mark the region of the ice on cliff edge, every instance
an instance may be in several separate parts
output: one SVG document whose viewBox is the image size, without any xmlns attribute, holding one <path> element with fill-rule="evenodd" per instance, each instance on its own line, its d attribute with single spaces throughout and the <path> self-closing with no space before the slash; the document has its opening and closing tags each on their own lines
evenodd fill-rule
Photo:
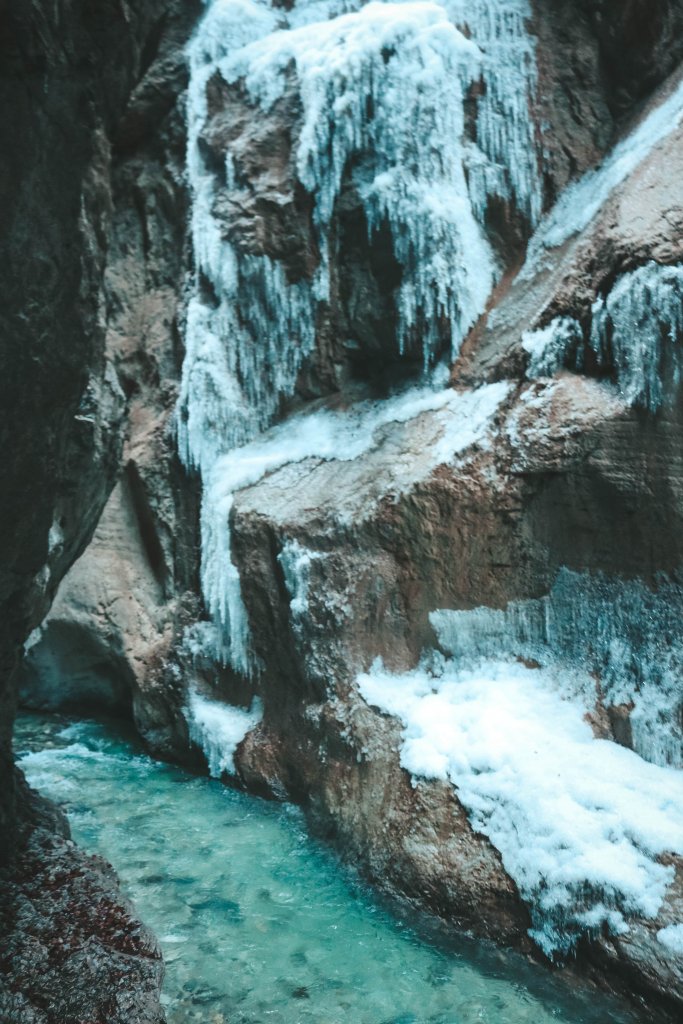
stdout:
<svg viewBox="0 0 683 1024">
<path fill-rule="evenodd" d="M 548 957 L 567 955 L 582 934 L 598 934 L 605 929 L 617 935 L 629 932 L 629 917 L 656 918 L 676 870 L 660 861 L 661 854 L 683 854 L 683 772 L 648 763 L 633 752 L 610 741 L 595 739 L 581 701 L 562 694 L 562 679 L 548 670 L 528 668 L 514 661 L 482 661 L 474 668 L 461 668 L 454 661 L 436 660 L 404 675 L 391 675 L 379 664 L 358 678 L 360 692 L 368 702 L 402 721 L 401 765 L 415 777 L 450 781 L 475 830 L 487 836 L 501 854 L 503 865 L 529 906 L 532 920 L 531 937 Z M 680 932 L 675 930 L 660 930 L 660 945 L 675 954 Z"/>
<path fill-rule="evenodd" d="M 360 692 L 368 702 L 403 721 L 401 764 L 415 776 L 452 782 L 474 828 L 489 838 L 531 910 L 533 939 L 548 956 L 566 955 L 583 933 L 627 933 L 631 916 L 656 919 L 675 871 L 659 861 L 664 854 L 683 854 L 683 691 L 683 641 L 677 640 L 683 609 L 683 585 L 675 580 L 661 581 L 654 589 L 637 580 L 622 580 L 563 569 L 546 597 L 510 602 L 504 609 L 438 610 L 429 615 L 441 653 L 427 654 L 418 670 L 393 676 L 379 664 L 358 678 Z M 633 750 L 596 737 L 590 722 L 601 710 L 626 709 Z M 680 928 L 671 926 L 658 932 L 659 943 L 672 955 L 679 953 Z"/>
<path fill-rule="evenodd" d="M 579 370 L 583 369 L 587 352 L 591 353 L 597 371 L 611 378 L 620 395 L 629 405 L 642 407 L 655 414 L 676 392 L 683 375 L 683 265 L 664 265 L 649 261 L 636 269 L 620 275 L 606 294 L 598 296 L 592 305 L 590 322 L 585 331 L 573 317 L 556 317 L 544 327 L 523 333 L 522 344 L 529 356 L 527 378 L 550 376 L 564 367 Z"/>
<path fill-rule="evenodd" d="M 531 113 L 536 84 L 535 46 L 527 28 L 530 12 L 528 0 L 447 0 L 443 2 L 369 3 L 299 0 L 288 12 L 263 0 L 217 0 L 209 5 L 189 48 L 188 149 L 187 164 L 192 193 L 192 234 L 196 276 L 188 307 L 177 425 L 179 450 L 185 465 L 199 469 L 202 479 L 202 570 L 204 598 L 213 616 L 224 627 L 230 663 L 240 672 L 252 672 L 246 616 L 230 551 L 229 516 L 234 488 L 225 486 L 225 455 L 250 443 L 273 422 L 315 348 L 317 311 L 328 299 L 331 220 L 344 173 L 351 173 L 371 232 L 386 223 L 403 276 L 397 295 L 399 351 L 419 328 L 426 368 L 433 362 L 446 325 L 452 356 L 485 307 L 499 271 L 484 229 L 487 206 L 494 196 L 515 203 L 531 225 L 539 221 L 542 202 L 539 146 Z M 208 116 L 207 84 L 218 73 L 226 83 L 239 83 L 264 118 L 294 80 L 302 111 L 294 158 L 301 185 L 312 194 L 320 265 L 311 277 L 290 282 L 282 265 L 266 256 L 247 253 L 228 238 L 215 210 L 216 190 L 237 188 L 237 170 L 228 144 L 221 175 L 203 153 L 200 137 Z M 466 131 L 464 110 L 473 84 L 486 84 L 477 101 L 473 133 Z"/>
</svg>

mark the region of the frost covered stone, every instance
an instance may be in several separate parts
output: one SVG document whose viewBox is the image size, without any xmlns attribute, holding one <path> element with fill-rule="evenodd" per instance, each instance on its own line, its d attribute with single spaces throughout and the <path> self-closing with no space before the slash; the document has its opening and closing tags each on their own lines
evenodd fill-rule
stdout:
<svg viewBox="0 0 683 1024">
<path fill-rule="evenodd" d="M 216 460 L 205 484 L 202 513 L 202 589 L 208 610 L 224 635 L 228 662 L 239 672 L 249 675 L 257 668 L 251 652 L 247 613 L 242 599 L 240 578 L 231 556 L 230 514 L 235 493 L 285 465 L 311 458 L 346 461 L 358 458 L 381 442 L 382 428 L 393 422 L 406 422 L 430 410 L 441 417 L 441 436 L 431 453 L 433 467 L 447 462 L 473 444 L 484 439 L 492 418 L 509 392 L 509 385 L 500 381 L 465 393 L 449 389 L 433 390 L 430 386 L 408 389 L 382 401 L 363 401 L 342 412 L 325 410 L 293 416 L 266 432 L 249 444 L 227 453 Z"/>
<path fill-rule="evenodd" d="M 656 411 L 676 389 L 681 381 L 683 360 L 683 266 L 663 266 L 652 261 L 619 277 L 607 295 L 598 297 L 592 306 L 589 340 L 585 342 L 581 325 L 571 317 L 557 317 L 543 328 L 523 333 L 522 346 L 529 354 L 528 378 L 551 375 L 563 367 L 579 369 L 583 366 L 587 344 L 592 351 L 596 367 L 612 378 L 621 396 L 628 404 Z"/>
<path fill-rule="evenodd" d="M 530 935 L 547 956 L 567 955 L 581 934 L 598 932 L 604 927 L 617 934 L 628 932 L 630 915 L 655 918 L 676 872 L 658 861 L 663 853 L 683 854 L 683 775 L 677 770 L 652 765 L 618 744 L 594 738 L 580 701 L 560 696 L 553 671 L 529 669 L 515 662 L 483 661 L 474 669 L 436 659 L 436 663 L 396 677 L 378 665 L 357 680 L 365 700 L 403 721 L 401 764 L 413 775 L 452 782 L 474 828 L 488 837 L 501 854 L 504 867 L 529 905 L 533 924 Z M 677 941 L 678 933 L 666 931 L 660 941 Z"/>
</svg>

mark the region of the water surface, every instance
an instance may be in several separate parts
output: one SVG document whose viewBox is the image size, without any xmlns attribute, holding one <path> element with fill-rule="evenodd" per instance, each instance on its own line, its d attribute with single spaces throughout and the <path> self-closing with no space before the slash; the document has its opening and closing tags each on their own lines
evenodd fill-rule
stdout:
<svg viewBox="0 0 683 1024">
<path fill-rule="evenodd" d="M 472 941 L 447 946 L 430 942 L 382 906 L 352 874 L 341 867 L 332 853 L 307 835 L 301 813 L 293 807 L 270 803 L 230 790 L 219 783 L 152 760 L 118 726 L 72 721 L 62 716 L 21 715 L 16 726 L 16 747 L 30 782 L 67 809 L 74 837 L 87 850 L 101 854 L 113 864 L 142 918 L 159 935 L 167 967 L 163 998 L 170 1024 L 466 1024 L 634 1024 L 635 1017 L 606 999 L 571 993 L 546 971 Z"/>
</svg>

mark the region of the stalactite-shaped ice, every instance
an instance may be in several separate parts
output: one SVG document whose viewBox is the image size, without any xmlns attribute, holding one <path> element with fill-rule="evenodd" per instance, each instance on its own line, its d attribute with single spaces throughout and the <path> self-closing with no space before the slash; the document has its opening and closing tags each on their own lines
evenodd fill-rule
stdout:
<svg viewBox="0 0 683 1024">
<path fill-rule="evenodd" d="M 564 692 L 579 697 L 588 711 L 596 707 L 596 678 L 604 705 L 630 708 L 629 720 L 634 750 L 645 759 L 659 765 L 683 768 L 683 632 L 683 586 L 677 582 L 663 582 L 653 591 L 637 580 L 615 580 L 562 570 L 547 597 L 510 603 L 505 610 L 480 608 L 469 611 L 438 611 L 429 616 L 441 646 L 461 665 L 472 665 L 482 660 L 494 658 L 524 658 L 558 671 L 557 679 Z"/>
<path fill-rule="evenodd" d="M 665 391 L 671 393 L 681 381 L 683 334 L 683 266 L 664 266 L 651 262 L 618 279 L 606 298 L 599 298 L 593 306 L 590 344 L 601 366 L 612 367 L 620 391 L 627 402 L 656 411 L 665 399 Z"/>
<path fill-rule="evenodd" d="M 683 369 L 683 265 L 663 266 L 652 261 L 619 277 L 607 295 L 598 297 L 592 306 L 589 342 L 597 367 L 613 378 L 622 398 L 630 405 L 644 407 L 654 412 L 673 394 L 680 383 Z M 524 333 L 521 344 L 530 355 L 527 377 L 534 377 L 552 374 L 562 367 L 581 369 L 584 363 L 585 347 L 581 325 L 571 317 L 559 317 L 542 329 Z"/>
<path fill-rule="evenodd" d="M 514 201 L 534 227 L 540 219 L 543 201 L 536 127 L 531 114 L 536 88 L 536 65 L 533 39 L 527 27 L 533 13 L 528 0 L 446 0 L 445 6 L 452 21 L 459 26 L 465 26 L 481 53 L 481 73 L 484 89 L 477 103 L 476 128 L 476 144 L 468 162 L 469 189 L 477 217 L 483 219 L 491 195 Z"/>
<path fill-rule="evenodd" d="M 350 174 L 364 207 L 370 233 L 387 224 L 403 278 L 396 296 L 398 317 L 397 352 L 420 342 L 427 367 L 447 336 L 453 356 L 485 306 L 498 272 L 484 226 L 489 199 L 494 195 L 515 203 L 533 225 L 541 212 L 541 188 L 531 107 L 536 80 L 533 42 L 527 31 L 528 0 L 457 0 L 364 4 L 350 0 L 300 0 L 288 11 L 265 0 L 213 0 L 189 48 L 188 169 L 192 192 L 192 235 L 197 279 L 188 305 L 185 354 L 177 416 L 179 450 L 186 465 L 198 468 L 203 479 L 202 528 L 202 575 L 205 600 L 224 630 L 232 667 L 245 672 L 250 664 L 247 617 L 230 553 L 229 519 L 231 498 L 216 483 L 215 465 L 226 452 L 247 444 L 273 421 L 314 349 L 318 309 L 329 293 L 330 224 L 344 176 Z M 322 260 L 312 276 L 292 283 L 276 260 L 244 252 L 230 240 L 215 209 L 217 190 L 235 191 L 236 175 L 230 143 L 219 175 L 214 152 L 208 158 L 200 137 L 209 116 L 206 88 L 215 75 L 244 89 L 264 117 L 293 80 L 302 104 L 301 129 L 295 144 L 296 173 L 314 200 L 314 227 Z M 472 130 L 465 125 L 464 109 L 473 89 L 478 95 Z"/>
<path fill-rule="evenodd" d="M 371 233 L 383 222 L 389 225 L 396 257 L 404 272 L 398 300 L 400 320 L 398 344 L 401 351 L 410 333 L 420 326 L 425 363 L 431 362 L 439 336 L 439 321 L 449 324 L 452 351 L 455 355 L 463 336 L 483 309 L 494 281 L 494 260 L 482 229 L 475 219 L 464 173 L 464 91 L 479 74 L 480 50 L 451 24 L 444 9 L 432 3 L 398 4 L 370 3 L 358 12 L 284 32 L 276 32 L 243 49 L 221 64 L 221 73 L 230 83 L 243 79 L 253 100 L 266 110 L 283 94 L 293 65 L 303 108 L 303 121 L 297 149 L 298 177 L 315 199 L 315 217 L 324 253 L 327 247 L 326 235 L 345 173 L 354 160 L 352 178 L 362 200 Z"/>
</svg>

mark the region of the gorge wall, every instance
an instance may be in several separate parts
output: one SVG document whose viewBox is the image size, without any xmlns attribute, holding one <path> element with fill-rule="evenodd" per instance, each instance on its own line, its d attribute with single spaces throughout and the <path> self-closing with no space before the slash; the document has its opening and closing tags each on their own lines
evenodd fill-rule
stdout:
<svg viewBox="0 0 683 1024">
<path fill-rule="evenodd" d="M 22 360 L 8 360 L 7 428 L 45 408 L 38 428 L 12 449 L 9 494 L 22 495 L 6 521 L 7 668 L 27 642 L 21 673 L 6 673 L 8 709 L 17 683 L 27 705 L 124 710 L 158 756 L 192 761 L 260 793 L 304 803 L 312 823 L 381 886 L 432 910 L 455 926 L 580 968 L 605 984 L 667 1009 L 683 1002 L 682 745 L 680 346 L 683 218 L 683 5 L 549 0 L 441 4 L 245 3 L 215 0 L 182 55 L 199 12 L 143 3 L 107 39 L 117 57 L 99 102 L 88 99 L 80 172 L 66 164 L 59 245 L 53 297 L 24 255 L 42 246 L 19 234 L 7 302 L 34 296 L 11 321 Z M 43 169 L 45 188 L 60 184 L 44 163 L 51 135 L 35 128 L 10 180 L 24 197 L 23 161 Z M 33 98 L 30 116 L 57 133 L 66 98 L 54 87 L 55 116 Z M 592 778 L 616 772 L 627 789 L 586 793 L 576 763 Z M 58 221 L 50 193 L 36 239 Z"/>
<path fill-rule="evenodd" d="M 0 417 L 3 440 L 3 498 L 0 514 L 0 590 L 3 610 L 0 631 L 0 839 L 3 950 L 0 990 L 2 1019 L 40 1022 L 91 1019 L 155 1021 L 163 1019 L 158 999 L 162 968 L 156 941 L 135 920 L 108 867 L 83 856 L 69 841 L 66 821 L 31 794 L 12 765 L 11 740 L 19 665 L 28 636 L 44 619 L 61 579 L 88 544 L 119 473 L 128 409 L 125 377 L 115 369 L 106 338 L 113 313 L 106 287 L 118 203 L 135 212 L 133 189 L 123 197 L 115 182 L 123 157 L 173 109 L 186 77 L 182 48 L 198 12 L 191 4 L 152 0 L 124 3 L 9 3 L 0 5 L 0 90 L 3 115 L 0 130 L 1 229 L 0 318 L 1 329 Z M 174 259 L 181 258 L 185 228 L 182 208 L 167 210 L 174 233 Z M 107 903 L 109 915 L 94 912 Z"/>
</svg>

